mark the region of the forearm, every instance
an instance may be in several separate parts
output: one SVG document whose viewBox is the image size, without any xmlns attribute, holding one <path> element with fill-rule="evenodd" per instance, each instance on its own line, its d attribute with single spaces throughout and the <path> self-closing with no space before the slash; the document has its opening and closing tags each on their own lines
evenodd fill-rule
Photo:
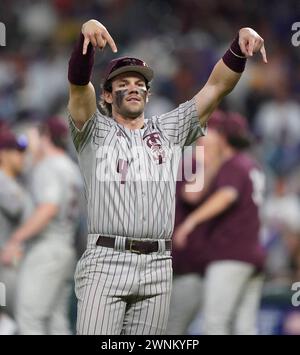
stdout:
<svg viewBox="0 0 300 355">
<path fill-rule="evenodd" d="M 243 73 L 236 72 L 231 69 L 224 63 L 223 59 L 220 59 L 215 66 L 208 80 L 207 85 L 214 87 L 215 92 L 217 96 L 217 100 L 220 101 L 225 96 L 231 92 L 234 88 L 240 79 Z"/>
<path fill-rule="evenodd" d="M 202 223 L 207 221 L 219 215 L 223 212 L 228 209 L 237 198 L 237 193 L 235 189 L 229 188 L 224 188 L 214 193 L 203 205 L 202 205 L 192 213 L 191 213 L 187 219 L 187 222 L 195 226 Z"/>
<path fill-rule="evenodd" d="M 218 62 L 215 66 L 206 84 L 195 97 L 197 110 L 198 110 L 200 123 L 204 126 L 211 114 L 217 107 L 224 96 L 231 92 L 238 82 L 245 67 L 247 58 L 252 56 L 256 52 L 260 51 L 265 63 L 267 63 L 266 53 L 263 39 L 253 30 L 249 28 L 242 28 L 239 32 L 239 34 L 231 44 L 230 48 L 226 52 L 222 58 Z"/>
<path fill-rule="evenodd" d="M 86 54 L 83 54 L 84 36 L 81 32 L 79 38 L 73 49 L 70 60 L 69 59 L 68 76 L 69 82 L 74 85 L 83 86 L 87 85 L 90 81 L 92 70 L 94 63 L 94 57 L 95 51 L 91 43 L 88 45 Z"/>
<path fill-rule="evenodd" d="M 96 110 L 96 100 L 94 87 L 90 81 L 94 62 L 94 55 L 95 51 L 91 43 L 88 45 L 86 54 L 83 54 L 84 35 L 81 32 L 79 38 L 74 48 L 69 61 L 68 74 L 68 79 L 70 84 L 68 109 L 77 127 L 81 129 L 86 121 L 89 119 Z"/>
<path fill-rule="evenodd" d="M 199 114 L 199 118 L 201 125 L 205 125 L 208 119 L 212 113 L 218 106 L 224 97 L 232 91 L 238 82 L 242 74 L 233 71 L 225 65 L 222 59 L 220 59 L 215 66 L 206 84 L 195 97 L 196 104 Z"/>
<path fill-rule="evenodd" d="M 238 82 L 245 68 L 247 58 L 242 51 L 239 44 L 239 36 L 237 36 L 231 44 L 230 48 L 226 52 L 223 56 L 218 62 L 215 66 L 211 74 L 207 84 L 215 87 L 218 93 L 219 101 L 226 95 L 231 92 Z"/>
<path fill-rule="evenodd" d="M 106 46 L 107 42 L 115 53 L 117 48 L 112 38 L 104 26 L 98 20 L 90 20 L 83 24 L 79 38 L 73 50 L 69 63 L 68 78 L 70 85 L 70 95 L 68 107 L 74 122 L 77 128 L 81 129 L 89 118 L 95 113 L 97 108 L 95 91 L 91 81 L 91 76 L 94 63 L 95 48 L 98 47 L 102 49 Z"/>
<path fill-rule="evenodd" d="M 38 235 L 49 223 L 53 219 L 57 213 L 58 209 L 55 205 L 45 204 L 38 207 L 33 214 L 21 227 L 17 229 L 15 233 L 12 235 L 11 240 L 19 242 L 23 242 L 32 238 Z"/>
<path fill-rule="evenodd" d="M 70 96 L 68 104 L 68 109 L 77 128 L 81 130 L 85 123 L 97 110 L 95 89 L 90 81 L 87 85 L 83 86 L 77 86 L 73 84 L 70 84 Z"/>
</svg>

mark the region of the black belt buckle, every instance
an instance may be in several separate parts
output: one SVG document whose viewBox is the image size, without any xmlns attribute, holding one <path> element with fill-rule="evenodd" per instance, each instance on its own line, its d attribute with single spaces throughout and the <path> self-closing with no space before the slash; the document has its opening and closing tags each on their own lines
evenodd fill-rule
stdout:
<svg viewBox="0 0 300 355">
<path fill-rule="evenodd" d="M 134 249 L 135 240 L 131 239 L 129 242 L 129 251 L 133 253 L 140 254 L 141 254 L 141 251 L 136 249 Z"/>
</svg>

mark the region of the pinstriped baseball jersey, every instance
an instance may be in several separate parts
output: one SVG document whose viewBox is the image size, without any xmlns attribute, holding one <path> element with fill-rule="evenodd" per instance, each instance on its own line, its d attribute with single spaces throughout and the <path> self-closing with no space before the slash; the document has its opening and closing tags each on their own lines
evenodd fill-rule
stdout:
<svg viewBox="0 0 300 355">
<path fill-rule="evenodd" d="M 172 236 L 175 208 L 175 195 L 176 175 L 182 147 L 190 144 L 198 137 L 205 134 L 205 128 L 200 126 L 194 98 L 182 104 L 171 112 L 145 120 L 143 128 L 131 130 L 119 124 L 113 119 L 103 115 L 98 111 L 86 122 L 82 130 L 77 130 L 69 114 L 69 119 L 72 138 L 79 157 L 79 164 L 84 178 L 85 190 L 88 203 L 88 230 L 90 234 L 97 233 L 107 236 L 121 235 L 134 238 L 168 239 Z"/>
</svg>

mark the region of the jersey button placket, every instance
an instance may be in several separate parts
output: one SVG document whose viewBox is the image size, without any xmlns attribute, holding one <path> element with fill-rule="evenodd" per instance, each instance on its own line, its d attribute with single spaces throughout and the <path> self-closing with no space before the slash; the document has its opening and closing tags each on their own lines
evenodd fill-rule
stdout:
<svg viewBox="0 0 300 355">
<path fill-rule="evenodd" d="M 136 188 L 136 192 L 138 197 L 136 202 L 137 210 L 138 217 L 136 225 L 136 228 L 141 231 L 142 230 L 141 225 L 143 222 L 144 214 L 143 205 L 142 190 L 143 192 L 142 186 L 142 182 L 138 178 L 135 182 Z M 139 134 L 136 130 L 131 132 L 132 142 L 132 146 L 136 148 L 138 153 L 140 148 L 141 143 L 139 137 L 138 139 Z M 139 156 L 135 156 L 140 160 L 141 158 L 140 153 Z"/>
</svg>

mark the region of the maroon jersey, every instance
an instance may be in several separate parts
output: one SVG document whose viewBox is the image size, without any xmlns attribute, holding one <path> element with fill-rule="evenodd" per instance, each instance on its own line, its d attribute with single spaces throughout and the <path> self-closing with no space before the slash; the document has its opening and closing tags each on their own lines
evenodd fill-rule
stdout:
<svg viewBox="0 0 300 355">
<path fill-rule="evenodd" d="M 172 253 L 173 273 L 179 275 L 193 272 L 194 273 L 204 273 L 206 262 L 205 256 L 206 256 L 205 250 L 206 236 L 204 225 L 199 225 L 188 237 L 186 245 L 183 249 L 176 249 L 173 243 Z M 180 195 L 181 189 L 184 186 L 185 182 L 178 182 L 176 192 L 176 204 L 175 225 L 174 232 L 177 226 L 183 222 L 189 214 L 193 212 L 199 205 L 193 205 L 189 204 L 182 199 Z"/>
<path fill-rule="evenodd" d="M 224 163 L 209 187 L 206 197 L 207 198 L 219 189 L 223 187 L 233 187 L 238 193 L 238 198 L 230 208 L 218 216 L 205 223 L 207 236 L 209 241 L 206 247 L 206 257 L 208 262 L 219 260 L 235 260 L 247 262 L 253 264 L 260 269 L 263 267 L 264 259 L 264 252 L 259 241 L 259 231 L 260 227 L 259 212 L 259 206 L 263 198 L 265 178 L 258 164 L 248 155 L 244 153 L 238 153 Z"/>
</svg>

